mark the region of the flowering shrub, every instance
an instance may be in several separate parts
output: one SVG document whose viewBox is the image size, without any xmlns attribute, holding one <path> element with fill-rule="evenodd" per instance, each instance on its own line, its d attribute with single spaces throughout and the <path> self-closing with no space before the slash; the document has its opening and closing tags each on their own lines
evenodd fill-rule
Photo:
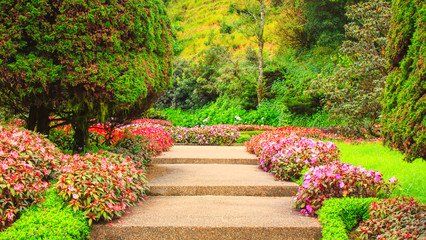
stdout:
<svg viewBox="0 0 426 240">
<path fill-rule="evenodd" d="M 167 127 L 171 127 L 172 125 L 173 124 L 169 121 L 160 119 L 137 119 L 132 121 L 132 124 L 148 124 L 159 125 Z"/>
<path fill-rule="evenodd" d="M 300 139 L 299 137 L 295 135 L 285 137 L 281 137 L 274 141 L 270 141 L 262 142 L 261 144 L 260 153 L 258 154 L 259 158 L 259 164 L 261 168 L 265 171 L 269 171 L 271 168 L 272 162 L 272 158 L 280 152 L 287 148 L 287 147 L 296 145 L 297 143 Z"/>
<path fill-rule="evenodd" d="M 391 239 L 419 239 L 421 235 L 426 232 L 426 213 L 419 204 L 414 199 L 410 198 L 399 197 L 397 198 L 386 199 L 378 202 L 373 202 L 370 206 L 369 212 L 370 214 L 370 218 L 360 224 L 355 233 L 357 239 L 376 239 L 380 240 Z"/>
<path fill-rule="evenodd" d="M 262 144 L 265 142 L 276 142 L 280 139 L 286 137 L 293 134 L 302 137 L 318 139 L 340 139 L 344 140 L 345 138 L 333 132 L 327 130 L 315 128 L 310 128 L 287 126 L 289 127 L 282 127 L 272 131 L 267 131 L 263 133 L 256 136 L 252 137 L 250 141 L 246 142 L 245 146 L 246 146 L 248 152 L 259 155 L 262 149 Z"/>
<path fill-rule="evenodd" d="M 101 219 L 110 220 L 115 217 L 122 215 L 127 207 L 131 206 L 143 198 L 146 190 L 146 180 L 144 172 L 128 157 L 123 157 L 120 155 L 104 152 L 99 154 L 88 154 L 84 156 L 75 155 L 67 157 L 67 164 L 61 169 L 62 173 L 60 176 L 56 186 L 61 197 L 68 201 L 73 208 L 82 210 L 86 215 L 90 223 Z"/>
<path fill-rule="evenodd" d="M 32 204 L 41 200 L 43 191 L 48 187 L 48 182 L 56 173 L 56 171 L 59 167 L 62 154 L 53 144 L 41 136 L 32 132 L 11 126 L 6 127 L 0 126 L 0 229 L 5 226 L 10 224 L 16 217 L 19 212 Z"/>
<path fill-rule="evenodd" d="M 197 127 L 189 128 L 180 127 L 172 128 L 172 134 L 173 138 L 176 143 L 186 144 L 209 145 L 230 145 L 236 142 L 239 136 L 239 132 L 238 129 L 232 126 L 224 125 L 218 125 L 214 126 Z"/>
<path fill-rule="evenodd" d="M 308 172 L 305 174 L 303 183 L 299 188 L 296 197 L 296 207 L 301 209 L 301 213 L 308 215 L 315 215 L 316 211 L 322 206 L 323 201 L 330 198 L 347 197 L 376 197 L 389 194 L 396 182 L 396 179 L 391 178 L 389 183 L 385 181 L 380 173 L 362 168 L 339 162 L 334 162 L 329 164 L 310 168 Z"/>
<path fill-rule="evenodd" d="M 128 156 L 135 162 L 144 166 L 148 164 L 151 158 L 152 153 L 149 149 L 149 141 L 143 137 L 139 136 L 129 135 L 129 136 L 119 140 L 117 143 L 115 143 L 111 151 L 118 154 L 122 154 L 124 156 Z"/>
<path fill-rule="evenodd" d="M 339 160 L 339 152 L 335 144 L 328 142 L 317 141 L 307 138 L 299 138 L 289 137 L 279 141 L 285 143 L 286 147 L 273 156 L 271 160 L 272 164 L 272 171 L 279 180 L 296 180 L 301 177 L 303 169 L 325 164 Z"/>
<path fill-rule="evenodd" d="M 125 138 L 131 137 L 131 135 L 140 136 L 144 138 L 149 142 L 148 149 L 152 154 L 157 155 L 163 152 L 168 150 L 173 144 L 173 140 L 171 135 L 164 126 L 150 123 L 146 120 L 140 119 L 142 120 L 138 120 L 134 123 L 117 128 L 113 129 L 112 130 L 108 124 L 97 124 L 91 127 L 89 131 L 105 137 L 105 138 L 110 140 L 113 145 Z"/>
</svg>

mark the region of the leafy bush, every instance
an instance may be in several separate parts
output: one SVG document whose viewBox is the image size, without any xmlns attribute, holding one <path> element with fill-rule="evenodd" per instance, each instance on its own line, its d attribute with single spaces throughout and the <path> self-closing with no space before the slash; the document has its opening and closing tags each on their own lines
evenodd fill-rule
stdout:
<svg viewBox="0 0 426 240">
<path fill-rule="evenodd" d="M 370 218 L 360 224 L 354 234 L 357 239 L 376 239 L 380 240 L 391 239 L 419 239 L 422 234 L 426 233 L 426 213 L 420 204 L 411 198 L 400 197 L 398 198 L 393 198 L 371 203 L 369 211 Z"/>
<path fill-rule="evenodd" d="M 136 136 L 142 137 L 148 141 L 148 151 L 153 154 L 156 155 L 168 150 L 173 144 L 173 140 L 170 133 L 166 129 L 164 126 L 150 123 L 148 120 L 143 120 L 139 121 L 136 121 L 133 123 L 116 128 L 112 128 L 109 124 L 97 124 L 92 126 L 89 131 L 105 137 L 105 139 L 109 139 L 113 145 L 124 138 Z M 164 124 L 166 123 L 160 121 Z"/>
<path fill-rule="evenodd" d="M 272 166 L 271 173 L 272 171 L 277 179 L 284 180 L 298 180 L 302 175 L 303 169 L 321 165 L 340 160 L 339 159 L 339 151 L 336 146 L 336 145 L 331 142 L 324 142 L 302 137 L 303 138 L 297 139 L 291 144 L 287 144 L 276 154 L 271 158 Z"/>
<path fill-rule="evenodd" d="M 105 152 L 98 154 L 88 154 L 84 156 L 75 155 L 67 157 L 67 163 L 61 170 L 62 172 L 56 185 L 59 195 L 69 202 L 74 210 L 83 210 L 91 225 L 92 221 L 104 220 L 110 220 L 123 214 L 125 209 L 143 199 L 146 189 L 146 180 L 144 171 L 138 168 L 138 164 L 136 164 L 128 157 L 123 157 L 120 155 Z"/>
<path fill-rule="evenodd" d="M 200 127 L 186 128 L 180 127 L 172 128 L 172 134 L 173 138 L 176 143 L 186 144 L 207 145 L 230 145 L 236 142 L 239 137 L 239 130 L 235 127 L 223 125 L 217 125 L 215 126 L 208 126 Z"/>
<path fill-rule="evenodd" d="M 89 225 L 82 211 L 75 211 L 68 207 L 61 198 L 57 194 L 54 190 L 49 190 L 46 194 L 44 202 L 43 202 L 24 211 L 20 218 L 10 227 L 3 232 L 0 233 L 0 240 L 83 240 L 87 239 L 90 231 Z"/>
<path fill-rule="evenodd" d="M 330 198 L 332 199 L 325 200 L 322 207 L 318 212 L 319 220 L 321 224 L 322 228 L 322 240 L 348 240 L 350 239 L 348 235 L 358 224 L 359 222 L 368 218 L 368 210 L 372 202 L 377 199 L 371 198 Z"/>
<path fill-rule="evenodd" d="M 49 141 L 40 135 L 18 128 L 10 126 L 6 127 L 0 126 L 0 229 L 13 222 L 19 213 L 21 211 L 32 204 L 40 201 L 44 190 L 48 187 L 48 181 L 55 176 L 61 163 L 62 153 Z"/>
<path fill-rule="evenodd" d="M 303 182 L 299 188 L 296 197 L 296 207 L 301 210 L 301 214 L 311 215 L 315 215 L 316 211 L 321 208 L 323 201 L 330 198 L 349 197 L 383 197 L 389 195 L 395 186 L 395 179 L 393 178 L 387 183 L 383 178 L 381 173 L 339 162 L 334 162 L 329 164 L 312 168 L 305 174 Z"/>
<path fill-rule="evenodd" d="M 284 127 L 278 128 L 273 131 L 268 131 L 253 137 L 250 141 L 245 144 L 248 152 L 255 154 L 259 156 L 261 153 L 262 148 L 264 143 L 269 142 L 278 142 L 282 138 L 288 137 L 289 135 L 294 134 L 303 137 L 318 139 L 343 139 L 343 137 L 332 132 L 328 132 L 328 131 L 316 128 L 310 128 L 287 126 L 289 127 Z"/>
<path fill-rule="evenodd" d="M 285 149 L 289 146 L 297 145 L 296 144 L 296 142 L 301 138 L 293 134 L 287 137 L 280 137 L 274 141 L 265 141 L 261 143 L 261 145 L 259 157 L 259 164 L 261 168 L 265 171 L 269 171 L 271 169 L 272 159 L 274 156 L 284 149 Z"/>
<path fill-rule="evenodd" d="M 419 156 L 426 160 L 426 130 L 425 77 L 426 66 L 425 62 L 426 48 L 424 35 L 426 37 L 425 22 L 426 10 L 423 1 L 392 1 L 392 18 L 390 23 L 391 27 L 388 35 L 387 58 L 391 64 L 390 73 L 387 79 L 383 100 L 382 123 L 382 129 L 386 144 L 403 152 L 407 155 L 407 160 L 412 161 Z"/>
<path fill-rule="evenodd" d="M 115 153 L 120 154 L 124 156 L 129 156 L 132 160 L 145 166 L 149 163 L 153 153 L 149 150 L 149 141 L 143 137 L 139 136 L 129 135 L 119 140 L 113 146 L 111 151 Z"/>
</svg>

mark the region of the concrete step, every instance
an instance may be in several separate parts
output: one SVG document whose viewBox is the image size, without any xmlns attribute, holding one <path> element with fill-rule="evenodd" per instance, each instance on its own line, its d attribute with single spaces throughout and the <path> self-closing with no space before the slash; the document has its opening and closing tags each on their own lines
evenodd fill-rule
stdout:
<svg viewBox="0 0 426 240">
<path fill-rule="evenodd" d="M 270 240 L 279 239 L 299 240 L 304 239 L 321 239 L 321 230 L 318 221 L 314 218 L 304 217 L 292 209 L 292 197 L 259 197 L 237 196 L 170 196 L 164 197 L 150 197 L 146 202 L 134 207 L 120 219 L 106 224 L 95 224 L 92 229 L 91 240 L 168 240 L 177 239 L 181 240 L 192 239 L 221 239 L 226 240 L 230 239 L 259 240 L 266 239 Z"/>
<path fill-rule="evenodd" d="M 176 196 L 212 195 L 243 196 L 294 196 L 297 192 L 297 184 L 289 182 L 277 181 L 269 174 L 264 172 L 254 165 L 209 164 L 159 164 L 151 166 L 149 170 L 149 186 L 151 195 Z"/>
<path fill-rule="evenodd" d="M 255 155 L 250 154 L 246 151 L 244 146 L 174 146 L 170 151 L 166 152 L 159 156 L 155 158 L 150 162 L 153 164 L 246 164 L 257 165 L 258 161 Z"/>
</svg>

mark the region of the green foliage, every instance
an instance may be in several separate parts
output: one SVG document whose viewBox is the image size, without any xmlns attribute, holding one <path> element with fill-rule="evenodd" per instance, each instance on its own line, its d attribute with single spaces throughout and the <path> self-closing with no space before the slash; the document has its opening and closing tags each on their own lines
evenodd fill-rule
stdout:
<svg viewBox="0 0 426 240">
<path fill-rule="evenodd" d="M 11 227 L 0 233 L 0 239 L 3 240 L 84 240 L 88 238 L 90 229 L 87 221 L 84 216 L 83 212 L 79 211 L 75 211 L 68 207 L 53 189 L 47 191 L 44 202 L 34 206 L 23 212 L 21 216 Z"/>
<path fill-rule="evenodd" d="M 138 162 L 142 164 L 142 166 L 146 166 L 150 161 L 153 154 L 149 149 L 149 141 L 141 136 L 131 135 L 127 135 L 123 138 L 118 141 L 118 142 L 114 144 L 111 151 L 115 153 L 131 157 L 132 161 Z"/>
<path fill-rule="evenodd" d="M 383 101 L 382 124 L 382 130 L 387 144 L 404 152 L 407 156 L 407 160 L 411 161 L 417 157 L 421 157 L 426 159 L 426 97 L 425 93 L 426 85 L 425 77 L 426 73 L 425 61 L 426 51 L 426 4 L 422 1 L 402 1 L 396 0 L 392 2 L 392 10 L 391 29 L 388 35 L 389 42 L 387 49 L 387 57 L 391 65 L 391 71 L 387 79 Z"/>
<path fill-rule="evenodd" d="M 164 3 L 160 0 L 133 1 L 110 1 L 107 5 L 102 1 L 60 1 L 52 3 L 48 1 L 31 1 L 17 4 L 13 1 L 4 1 L 0 3 L 1 14 L 0 27 L 0 76 L 1 93 L 9 98 L 2 98 L 6 107 L 29 115 L 29 124 L 36 118 L 36 123 L 44 123 L 36 130 L 48 132 L 50 114 L 60 116 L 73 125 L 75 132 L 75 150 L 83 151 L 88 138 L 88 128 L 92 119 L 103 121 L 109 118 L 118 121 L 134 117 L 145 111 L 156 98 L 159 92 L 164 91 L 168 85 L 171 72 L 171 37 L 169 20 L 165 11 Z"/>
<path fill-rule="evenodd" d="M 353 234 L 356 239 L 364 240 L 375 239 L 421 239 L 426 231 L 426 212 L 422 206 L 412 198 L 402 197 L 387 199 L 377 202 L 372 203 L 369 209 L 369 219 L 361 223 L 360 225 Z"/>
<path fill-rule="evenodd" d="M 403 154 L 395 150 L 390 149 L 377 142 L 348 143 L 342 142 L 338 142 L 336 143 L 341 152 L 341 161 L 352 164 L 356 166 L 363 166 L 363 167 L 381 172 L 385 178 L 397 177 L 399 186 L 393 193 L 393 195 L 398 196 L 412 196 L 422 203 L 426 203 L 426 189 L 423 187 L 426 186 L 426 172 L 423 170 L 426 169 L 426 162 L 421 159 L 418 159 L 411 163 L 405 162 Z"/>
<path fill-rule="evenodd" d="M 322 226 L 322 239 L 327 240 L 350 240 L 348 234 L 353 228 L 357 226 L 360 221 L 368 219 L 368 210 L 371 203 L 377 199 L 371 198 L 333 198 L 325 201 L 322 207 L 318 212 L 319 220 Z"/>
<path fill-rule="evenodd" d="M 331 76 L 322 78 L 317 84 L 318 84 L 326 96 L 327 104 L 327 108 L 331 111 L 331 116 L 337 119 L 344 119 L 349 123 L 348 127 L 355 129 L 365 128 L 373 135 L 375 126 L 379 121 L 381 110 L 381 105 L 380 101 L 383 91 L 386 74 L 386 60 L 384 55 L 386 46 L 386 35 L 389 27 L 390 11 L 390 7 L 388 2 L 384 0 L 372 0 L 348 6 L 346 14 L 350 22 L 345 25 L 346 36 L 340 50 L 343 55 L 339 66 Z"/>
</svg>

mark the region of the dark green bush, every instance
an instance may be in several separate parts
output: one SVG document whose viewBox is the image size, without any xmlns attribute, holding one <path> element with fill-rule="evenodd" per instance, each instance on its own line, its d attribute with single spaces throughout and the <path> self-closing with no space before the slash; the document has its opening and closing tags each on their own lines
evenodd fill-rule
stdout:
<svg viewBox="0 0 426 240">
<path fill-rule="evenodd" d="M 370 204 L 376 199 L 372 198 L 334 198 L 324 201 L 322 208 L 318 212 L 319 220 L 322 226 L 322 234 L 323 240 L 349 240 L 348 234 L 360 221 L 368 219 L 368 211 Z"/>
<path fill-rule="evenodd" d="M 390 25 L 391 27 L 388 36 L 387 57 L 391 65 L 391 72 L 388 76 L 383 100 L 382 123 L 382 129 L 385 141 L 389 145 L 400 150 L 406 154 L 409 161 L 413 160 L 417 157 L 422 157 L 426 160 L 426 86 L 425 82 L 426 70 L 425 64 L 426 48 L 426 8 L 423 1 L 393 1 L 392 8 L 393 16 Z"/>
<path fill-rule="evenodd" d="M 57 194 L 54 190 L 48 190 L 47 192 L 45 201 L 38 205 L 32 207 L 25 211 L 17 221 L 10 227 L 3 232 L 0 233 L 0 239 L 3 240 L 83 240 L 88 238 L 90 229 L 87 221 L 84 216 L 83 212 L 79 211 L 75 212 L 71 208 L 66 206 L 64 202 Z"/>
</svg>

